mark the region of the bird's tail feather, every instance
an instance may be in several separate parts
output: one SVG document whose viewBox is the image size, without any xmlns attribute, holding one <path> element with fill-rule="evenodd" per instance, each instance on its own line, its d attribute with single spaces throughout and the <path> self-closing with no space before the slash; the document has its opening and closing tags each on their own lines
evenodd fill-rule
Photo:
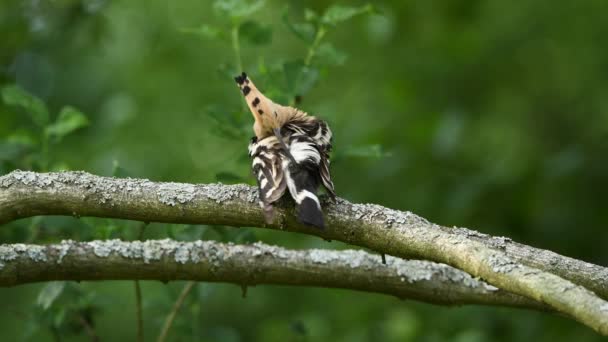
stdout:
<svg viewBox="0 0 608 342">
<path fill-rule="evenodd" d="M 286 174 L 287 186 L 292 197 L 296 203 L 296 209 L 298 221 L 303 224 L 313 226 L 324 230 L 325 225 L 322 211 L 319 200 L 316 194 L 316 191 L 319 185 L 319 181 L 310 170 L 303 166 L 286 161 L 289 165 Z"/>
<path fill-rule="evenodd" d="M 298 221 L 303 224 L 316 227 L 324 230 L 325 225 L 322 211 L 318 203 L 318 198 L 313 193 L 314 199 L 311 197 L 306 197 L 296 206 Z"/>
</svg>

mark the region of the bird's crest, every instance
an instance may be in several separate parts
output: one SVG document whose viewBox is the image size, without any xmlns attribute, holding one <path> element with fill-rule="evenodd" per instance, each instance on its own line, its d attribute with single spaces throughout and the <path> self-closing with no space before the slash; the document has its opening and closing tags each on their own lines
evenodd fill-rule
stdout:
<svg viewBox="0 0 608 342">
<path fill-rule="evenodd" d="M 272 135 L 274 129 L 278 129 L 288 122 L 294 120 L 308 120 L 306 113 L 295 108 L 277 104 L 268 98 L 258 89 L 245 72 L 243 72 L 234 78 L 242 93 L 255 121 L 254 126 L 254 132 L 259 139 Z"/>
</svg>

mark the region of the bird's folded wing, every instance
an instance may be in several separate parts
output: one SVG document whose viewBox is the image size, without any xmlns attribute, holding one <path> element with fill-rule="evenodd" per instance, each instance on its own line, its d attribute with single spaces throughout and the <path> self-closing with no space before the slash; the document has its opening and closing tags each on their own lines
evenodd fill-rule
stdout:
<svg viewBox="0 0 608 342">
<path fill-rule="evenodd" d="M 279 199 L 285 191 L 286 187 L 286 183 L 282 166 L 282 155 L 280 151 L 280 146 L 277 139 L 273 135 L 261 140 L 252 140 L 249 146 L 249 154 L 252 159 L 252 167 L 253 173 L 258 183 L 260 198 L 264 205 L 268 205 Z"/>
</svg>

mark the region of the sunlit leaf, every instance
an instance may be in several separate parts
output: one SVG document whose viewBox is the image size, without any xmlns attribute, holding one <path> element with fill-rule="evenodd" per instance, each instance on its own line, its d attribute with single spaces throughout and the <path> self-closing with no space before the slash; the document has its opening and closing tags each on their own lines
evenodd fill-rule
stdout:
<svg viewBox="0 0 608 342">
<path fill-rule="evenodd" d="M 60 328 L 65 321 L 67 313 L 67 312 L 66 308 L 59 308 L 55 314 L 53 316 L 53 323 L 54 327 L 59 328 Z"/>
<path fill-rule="evenodd" d="M 228 80 L 232 81 L 235 76 L 236 75 L 243 71 L 241 70 L 237 70 L 236 66 L 234 64 L 228 63 L 222 63 L 220 64 L 219 64 L 216 70 L 218 75 L 220 79 Z M 234 88 L 237 89 L 238 91 L 238 88 Z"/>
<path fill-rule="evenodd" d="M 245 243 L 253 243 L 257 241 L 258 241 L 258 239 L 253 230 L 249 228 L 242 228 L 238 230 L 237 231 L 234 237 L 233 235 L 232 241 L 242 244 Z"/>
<path fill-rule="evenodd" d="M 307 66 L 300 60 L 295 61 L 284 63 L 284 69 L 285 77 L 288 89 L 293 92 L 294 95 L 302 96 L 308 93 L 312 87 L 316 84 L 319 78 L 319 70 L 311 66 Z"/>
<path fill-rule="evenodd" d="M 204 114 L 208 123 L 212 125 L 211 131 L 219 136 L 227 138 L 242 138 L 244 134 L 244 121 L 250 118 L 251 114 L 239 111 L 227 110 L 219 105 L 208 105 L 204 111 Z M 237 91 L 238 88 L 234 87 Z M 249 128 L 250 124 L 248 124 Z"/>
<path fill-rule="evenodd" d="M 39 333 L 44 327 L 43 326 L 41 320 L 37 318 L 39 317 L 34 316 L 34 317 L 35 318 L 31 319 L 24 320 L 23 325 L 24 326 L 23 331 L 23 339 L 26 340 L 31 340 L 35 334 Z"/>
<path fill-rule="evenodd" d="M 373 13 L 375 8 L 370 4 L 359 7 L 348 6 L 338 5 L 333 5 L 328 8 L 324 13 L 321 19 L 321 23 L 333 26 L 359 15 L 369 13 Z"/>
<path fill-rule="evenodd" d="M 282 14 L 282 19 L 285 25 L 299 38 L 308 43 L 312 43 L 314 39 L 316 33 L 316 29 L 314 25 L 310 23 L 296 23 L 291 20 L 289 16 L 289 12 L 286 6 Z"/>
<path fill-rule="evenodd" d="M 374 158 L 378 158 L 389 157 L 393 154 L 384 150 L 382 146 L 378 144 L 373 144 L 375 145 L 370 145 L 354 147 L 347 147 L 342 150 L 342 157 L 353 157 Z"/>
<path fill-rule="evenodd" d="M 184 225 L 176 227 L 174 234 L 177 240 L 182 241 L 194 241 L 203 239 L 205 231 L 208 229 L 207 226 L 195 225 Z"/>
<path fill-rule="evenodd" d="M 316 53 L 316 57 L 319 62 L 323 64 L 336 65 L 342 65 L 346 62 L 347 57 L 346 53 L 337 49 L 330 43 L 322 43 L 318 48 Z"/>
<path fill-rule="evenodd" d="M 9 135 L 5 140 L 6 142 L 16 144 L 33 147 L 38 144 L 38 143 L 33 133 L 27 130 L 17 130 Z"/>
<path fill-rule="evenodd" d="M 216 174 L 216 177 L 217 181 L 228 184 L 241 183 L 246 181 L 240 176 L 236 174 L 229 172 L 227 172 L 223 171 L 225 172 L 220 172 Z"/>
<path fill-rule="evenodd" d="M 83 113 L 72 107 L 66 105 L 61 111 L 57 119 L 54 123 L 50 125 L 45 128 L 45 134 L 50 137 L 56 139 L 57 142 L 67 135 L 80 128 L 87 126 L 89 122 L 87 118 Z"/>
<path fill-rule="evenodd" d="M 5 142 L 0 142 L 0 161 L 10 161 L 14 160 L 21 154 L 23 150 L 23 146 L 16 144 Z"/>
<path fill-rule="evenodd" d="M 195 35 L 205 39 L 226 39 L 225 31 L 213 26 L 203 24 L 198 27 L 192 28 L 180 28 L 179 31 L 183 33 Z"/>
<path fill-rule="evenodd" d="M 28 131 L 17 131 L 8 136 L 4 141 L 0 141 L 0 161 L 11 161 L 36 148 L 37 142 Z"/>
<path fill-rule="evenodd" d="M 118 160 L 113 160 L 112 171 L 112 175 L 113 177 L 124 178 L 129 177 L 131 176 L 129 172 L 123 167 L 120 164 Z"/>
<path fill-rule="evenodd" d="M 256 45 L 260 45 L 269 44 L 272 40 L 272 29 L 270 25 L 266 25 L 253 21 L 247 21 L 239 26 L 239 35 L 243 40 Z"/>
<path fill-rule="evenodd" d="M 39 293 L 37 299 L 37 303 L 42 309 L 47 310 L 53 303 L 63 291 L 66 283 L 62 281 L 53 281 L 55 282 L 50 282 L 45 285 Z"/>
<path fill-rule="evenodd" d="M 258 11 L 265 5 L 265 0 L 257 0 L 253 1 L 243 0 L 215 0 L 213 6 L 215 11 L 220 15 L 229 18 L 234 21 L 238 21 L 244 18 L 249 16 Z"/>
<path fill-rule="evenodd" d="M 71 170 L 70 166 L 65 162 L 59 162 L 54 164 L 49 167 L 49 171 L 56 172 L 64 171 L 68 171 Z"/>
<path fill-rule="evenodd" d="M 10 85 L 2 88 L 1 91 L 3 100 L 6 104 L 23 108 L 31 118 L 34 123 L 40 127 L 43 127 L 49 122 L 49 116 L 48 109 L 42 100 L 32 95 L 17 85 Z"/>
<path fill-rule="evenodd" d="M 317 13 L 313 10 L 308 8 L 306 8 L 304 12 L 304 17 L 306 21 L 316 21 L 319 17 Z"/>
</svg>

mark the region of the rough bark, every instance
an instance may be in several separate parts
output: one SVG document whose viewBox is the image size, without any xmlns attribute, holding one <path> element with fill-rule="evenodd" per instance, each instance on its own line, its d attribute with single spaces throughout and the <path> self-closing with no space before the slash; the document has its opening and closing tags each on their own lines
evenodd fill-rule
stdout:
<svg viewBox="0 0 608 342">
<path fill-rule="evenodd" d="M 608 304 L 588 289 L 606 297 L 608 273 L 604 268 L 513 243 L 508 238 L 493 238 L 465 229 L 456 229 L 438 226 L 410 212 L 402 212 L 371 204 L 353 204 L 340 198 L 334 203 L 324 203 L 328 226 L 324 232 L 297 224 L 294 219 L 292 206 L 288 203 L 279 208 L 275 224 L 266 226 L 257 203 L 257 192 L 255 188 L 243 185 L 228 186 L 219 184 L 201 185 L 153 182 L 140 179 L 118 179 L 94 176 L 83 172 L 74 172 L 42 174 L 18 171 L 0 178 L 0 223 L 37 215 L 63 215 L 107 217 L 146 221 L 264 227 L 317 235 L 327 239 L 335 239 L 399 257 L 425 259 L 452 265 L 507 291 L 545 303 L 608 336 Z"/>
<path fill-rule="evenodd" d="M 162 281 L 187 280 L 234 283 L 240 286 L 253 286 L 261 284 L 312 286 L 349 289 L 393 295 L 401 299 L 409 299 L 444 305 L 484 304 L 527 308 L 550 311 L 549 307 L 535 301 L 503 291 L 448 265 L 431 262 L 388 257 L 384 265 L 380 257 L 360 250 L 331 251 L 317 249 L 298 251 L 257 243 L 250 245 L 234 245 L 210 241 L 180 242 L 167 239 L 127 242 L 117 240 L 82 242 L 67 241 L 47 246 L 17 244 L 0 246 L 0 287 L 55 280 L 158 280 Z"/>
</svg>

